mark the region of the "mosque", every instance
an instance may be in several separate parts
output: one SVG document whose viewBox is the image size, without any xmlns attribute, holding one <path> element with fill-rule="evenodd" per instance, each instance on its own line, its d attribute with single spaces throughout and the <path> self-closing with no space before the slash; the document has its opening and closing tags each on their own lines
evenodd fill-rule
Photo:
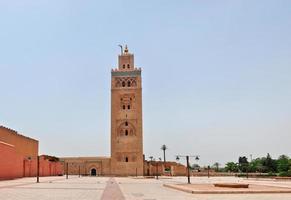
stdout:
<svg viewBox="0 0 291 200">
<path fill-rule="evenodd" d="M 143 152 L 143 131 L 142 108 L 142 85 L 141 68 L 137 68 L 134 63 L 134 55 L 130 53 L 127 46 L 121 48 L 121 53 L 118 57 L 118 66 L 111 71 L 111 157 L 64 157 L 58 158 L 58 162 L 62 165 L 62 174 L 67 173 L 72 175 L 76 175 L 109 176 L 139 176 L 159 174 L 170 175 L 183 175 L 187 172 L 185 166 L 175 162 L 149 161 L 146 160 Z M 22 136 L 25 140 L 22 145 L 18 145 L 19 152 L 24 152 L 25 159 L 30 159 L 35 160 L 38 154 L 38 141 Z M 7 142 L 7 137 L 10 137 L 10 133 L 6 134 L 7 130 L 4 135 L 0 133 L 0 141 Z M 19 134 L 14 134 L 14 137 L 18 138 Z M 58 174 L 60 173 L 58 168 Z"/>
</svg>

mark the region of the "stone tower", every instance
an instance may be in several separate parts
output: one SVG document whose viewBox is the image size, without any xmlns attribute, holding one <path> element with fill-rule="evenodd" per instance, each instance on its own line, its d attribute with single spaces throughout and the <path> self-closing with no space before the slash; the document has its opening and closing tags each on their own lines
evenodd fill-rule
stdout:
<svg viewBox="0 0 291 200">
<path fill-rule="evenodd" d="M 111 173 L 118 176 L 137 175 L 143 175 L 143 145 L 142 122 L 142 91 L 141 68 L 137 69 L 134 65 L 134 55 L 128 52 L 127 45 L 124 50 L 121 50 L 121 55 L 118 56 L 118 68 L 112 70 L 111 75 Z"/>
</svg>

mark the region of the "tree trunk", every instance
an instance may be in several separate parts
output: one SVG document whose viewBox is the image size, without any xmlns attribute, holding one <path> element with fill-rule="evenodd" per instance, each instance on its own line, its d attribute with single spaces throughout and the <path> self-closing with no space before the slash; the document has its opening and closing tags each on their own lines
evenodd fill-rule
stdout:
<svg viewBox="0 0 291 200">
<path fill-rule="evenodd" d="M 164 152 L 164 162 L 166 162 L 166 159 L 165 150 L 163 150 Z"/>
</svg>

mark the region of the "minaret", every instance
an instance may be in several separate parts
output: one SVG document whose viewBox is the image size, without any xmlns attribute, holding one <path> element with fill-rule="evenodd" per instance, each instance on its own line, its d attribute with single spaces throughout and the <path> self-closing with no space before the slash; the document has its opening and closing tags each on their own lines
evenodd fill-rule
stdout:
<svg viewBox="0 0 291 200">
<path fill-rule="evenodd" d="M 118 68 L 112 70 L 111 75 L 111 173 L 118 176 L 137 175 L 143 175 L 143 145 L 142 122 L 142 93 L 141 72 L 141 68 L 137 69 L 134 65 L 134 55 L 130 53 L 126 45 L 125 48 L 118 57 Z"/>
</svg>

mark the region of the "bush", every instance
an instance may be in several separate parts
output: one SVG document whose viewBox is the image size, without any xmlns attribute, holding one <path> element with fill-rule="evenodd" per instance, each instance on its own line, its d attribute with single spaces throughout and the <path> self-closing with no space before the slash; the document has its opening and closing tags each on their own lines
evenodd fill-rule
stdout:
<svg viewBox="0 0 291 200">
<path fill-rule="evenodd" d="M 267 176 L 277 176 L 276 173 L 270 172 L 269 171 Z"/>
<path fill-rule="evenodd" d="M 291 177 L 291 170 L 283 172 L 281 172 L 279 174 L 279 176 L 284 177 Z"/>
</svg>

